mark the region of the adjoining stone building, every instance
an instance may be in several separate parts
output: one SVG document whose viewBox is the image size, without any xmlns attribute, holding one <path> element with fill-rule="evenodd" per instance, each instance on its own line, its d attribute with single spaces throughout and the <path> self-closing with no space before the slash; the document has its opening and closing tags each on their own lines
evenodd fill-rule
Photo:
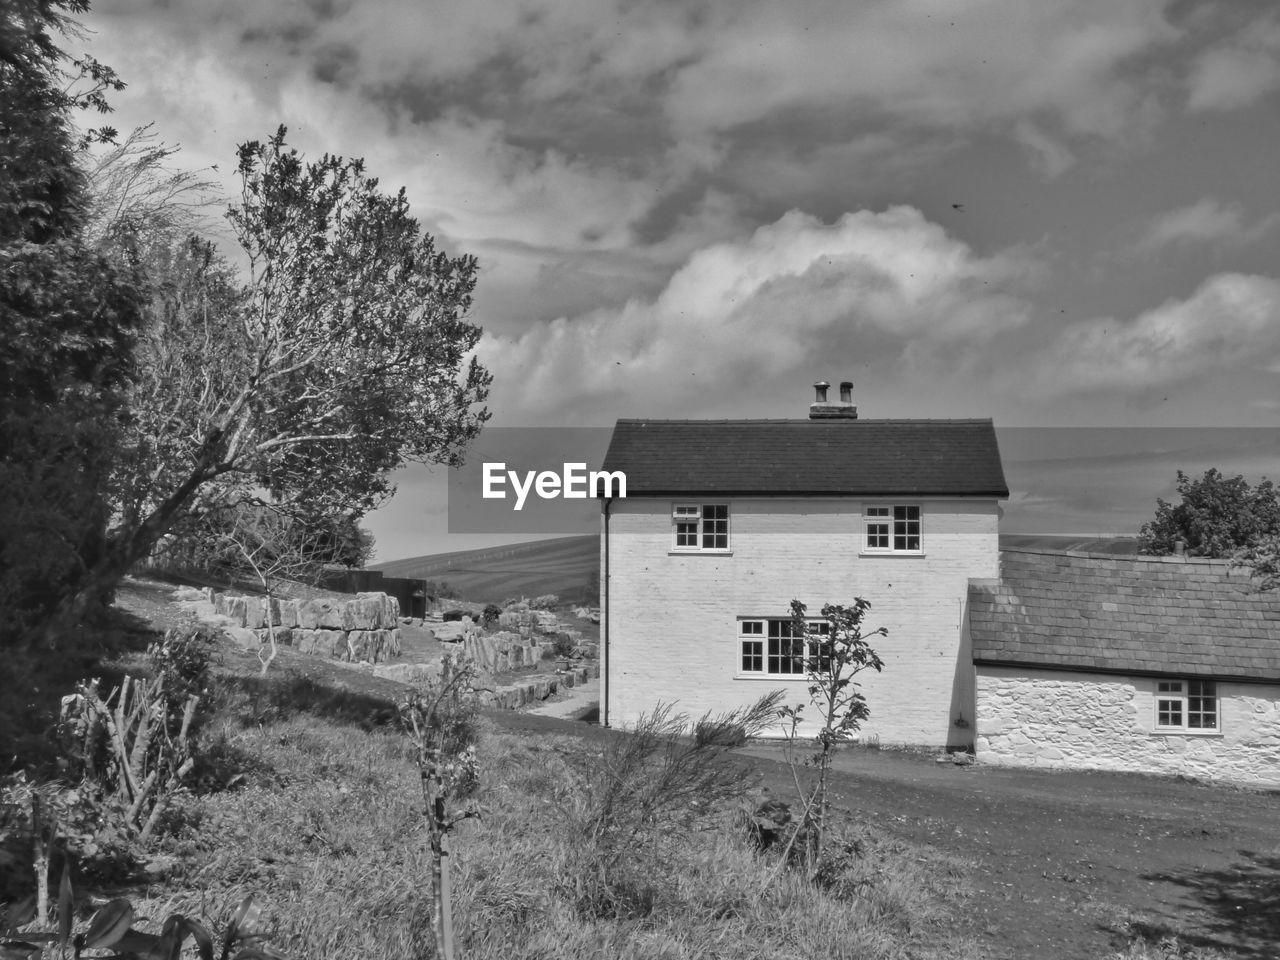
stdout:
<svg viewBox="0 0 1280 960">
<path fill-rule="evenodd" d="M 1133 557 L 1007 549 L 1002 551 L 1000 579 L 971 582 L 968 617 L 975 670 L 976 756 L 981 761 L 1006 765 L 1135 771 L 1280 786 L 1280 594 L 1256 592 L 1247 570 L 1220 559 Z"/>
</svg>

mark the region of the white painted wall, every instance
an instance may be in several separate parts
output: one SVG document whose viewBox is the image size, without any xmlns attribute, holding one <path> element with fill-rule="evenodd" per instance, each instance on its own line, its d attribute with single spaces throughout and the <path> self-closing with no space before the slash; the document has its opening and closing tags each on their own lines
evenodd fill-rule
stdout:
<svg viewBox="0 0 1280 960">
<path fill-rule="evenodd" d="M 980 761 L 1009 766 L 1091 769 L 1171 774 L 1280 787 L 1280 685 L 1219 682 L 1220 734 L 1164 733 L 1155 731 L 1156 678 L 985 666 L 977 667 L 977 736 L 974 749 Z"/>
<path fill-rule="evenodd" d="M 762 499 L 730 501 L 731 555 L 672 554 L 671 499 L 628 498 L 610 505 L 607 598 L 607 723 L 624 727 L 662 701 L 692 715 L 735 708 L 773 689 L 786 689 L 788 703 L 808 702 L 803 680 L 739 679 L 738 617 L 786 617 L 793 597 L 807 603 L 814 614 L 825 603 L 848 603 L 860 595 L 872 602 L 866 627 L 887 626 L 890 635 L 872 643 L 885 661 L 884 672 L 861 675 L 872 713 L 862 736 L 887 744 L 968 746 L 972 740 L 972 664 L 963 623 L 969 577 L 998 577 L 997 503 L 993 500 L 899 500 L 921 504 L 923 556 L 872 556 L 861 553 L 864 540 L 862 502 L 848 499 Z M 970 726 L 955 726 L 960 713 Z M 726 502 L 710 496 L 699 502 Z"/>
</svg>

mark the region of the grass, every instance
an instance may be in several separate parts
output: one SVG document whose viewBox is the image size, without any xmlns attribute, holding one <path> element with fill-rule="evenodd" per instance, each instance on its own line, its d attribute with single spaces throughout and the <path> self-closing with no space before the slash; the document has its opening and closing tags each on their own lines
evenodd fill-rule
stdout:
<svg viewBox="0 0 1280 960">
<path fill-rule="evenodd" d="M 774 863 L 751 849 L 744 836 L 729 826 L 732 810 L 706 817 L 639 850 L 611 878 L 611 907 L 585 896 L 580 881 L 594 854 L 589 839 L 571 829 L 574 808 L 588 792 L 600 745 L 572 737 L 501 734 L 488 730 L 481 742 L 480 819 L 460 825 L 454 838 L 455 920 L 460 955 L 469 958 L 750 958 L 754 957 L 977 958 L 979 950 L 951 933 L 953 918 L 967 896 L 963 864 L 847 825 L 849 856 L 837 882 L 822 890 L 785 871 L 774 880 Z M 166 825 L 157 850 L 172 867 L 168 876 L 147 886 L 134 901 L 140 915 L 160 917 L 175 909 L 217 925 L 226 910 L 252 891 L 267 910 L 263 921 L 277 932 L 271 943 L 291 957 L 418 958 L 431 955 L 430 862 L 416 769 L 406 740 L 373 704 L 284 677 L 277 687 L 229 684 L 205 733 L 223 754 L 246 760 L 238 788 L 188 798 Z"/>
</svg>

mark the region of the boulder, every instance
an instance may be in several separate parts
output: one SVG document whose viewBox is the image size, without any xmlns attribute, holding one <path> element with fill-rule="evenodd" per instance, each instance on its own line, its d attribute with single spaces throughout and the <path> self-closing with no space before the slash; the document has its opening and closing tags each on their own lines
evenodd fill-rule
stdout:
<svg viewBox="0 0 1280 960">
<path fill-rule="evenodd" d="M 275 624 L 288 628 L 298 627 L 299 623 L 299 601 L 292 599 L 274 599 L 273 604 L 273 618 Z"/>
<path fill-rule="evenodd" d="M 223 628 L 223 635 L 237 646 L 243 649 L 256 651 L 260 645 L 255 632 L 241 626 L 230 626 Z"/>
<path fill-rule="evenodd" d="M 300 626 L 306 629 L 342 629 L 344 617 L 343 604 L 329 598 L 317 598 L 303 601 L 299 605 L 298 621 Z"/>
<path fill-rule="evenodd" d="M 363 595 L 347 601 L 343 605 L 343 628 L 349 631 L 365 631 L 379 628 L 382 624 L 383 616 L 383 604 L 380 596 Z"/>
</svg>

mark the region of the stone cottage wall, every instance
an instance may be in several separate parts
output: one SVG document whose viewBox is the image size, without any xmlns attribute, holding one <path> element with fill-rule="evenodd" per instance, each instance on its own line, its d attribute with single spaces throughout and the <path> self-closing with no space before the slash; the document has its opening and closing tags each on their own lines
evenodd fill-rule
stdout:
<svg viewBox="0 0 1280 960">
<path fill-rule="evenodd" d="M 1212 734 L 1155 732 L 1156 678 L 982 665 L 977 668 L 975 749 L 978 761 L 1008 766 L 1086 769 L 1155 773 L 1280 787 L 1280 685 L 1218 682 L 1220 732 Z"/>
<path fill-rule="evenodd" d="M 269 604 L 265 597 L 217 595 L 214 600 L 215 612 L 228 618 L 234 627 L 251 631 L 258 642 L 268 641 L 268 622 L 275 627 L 277 643 L 292 646 L 299 651 L 354 662 L 381 662 L 400 654 L 399 607 L 396 598 L 380 593 L 361 593 L 350 599 L 320 598 L 308 600 L 272 599 Z"/>
</svg>

